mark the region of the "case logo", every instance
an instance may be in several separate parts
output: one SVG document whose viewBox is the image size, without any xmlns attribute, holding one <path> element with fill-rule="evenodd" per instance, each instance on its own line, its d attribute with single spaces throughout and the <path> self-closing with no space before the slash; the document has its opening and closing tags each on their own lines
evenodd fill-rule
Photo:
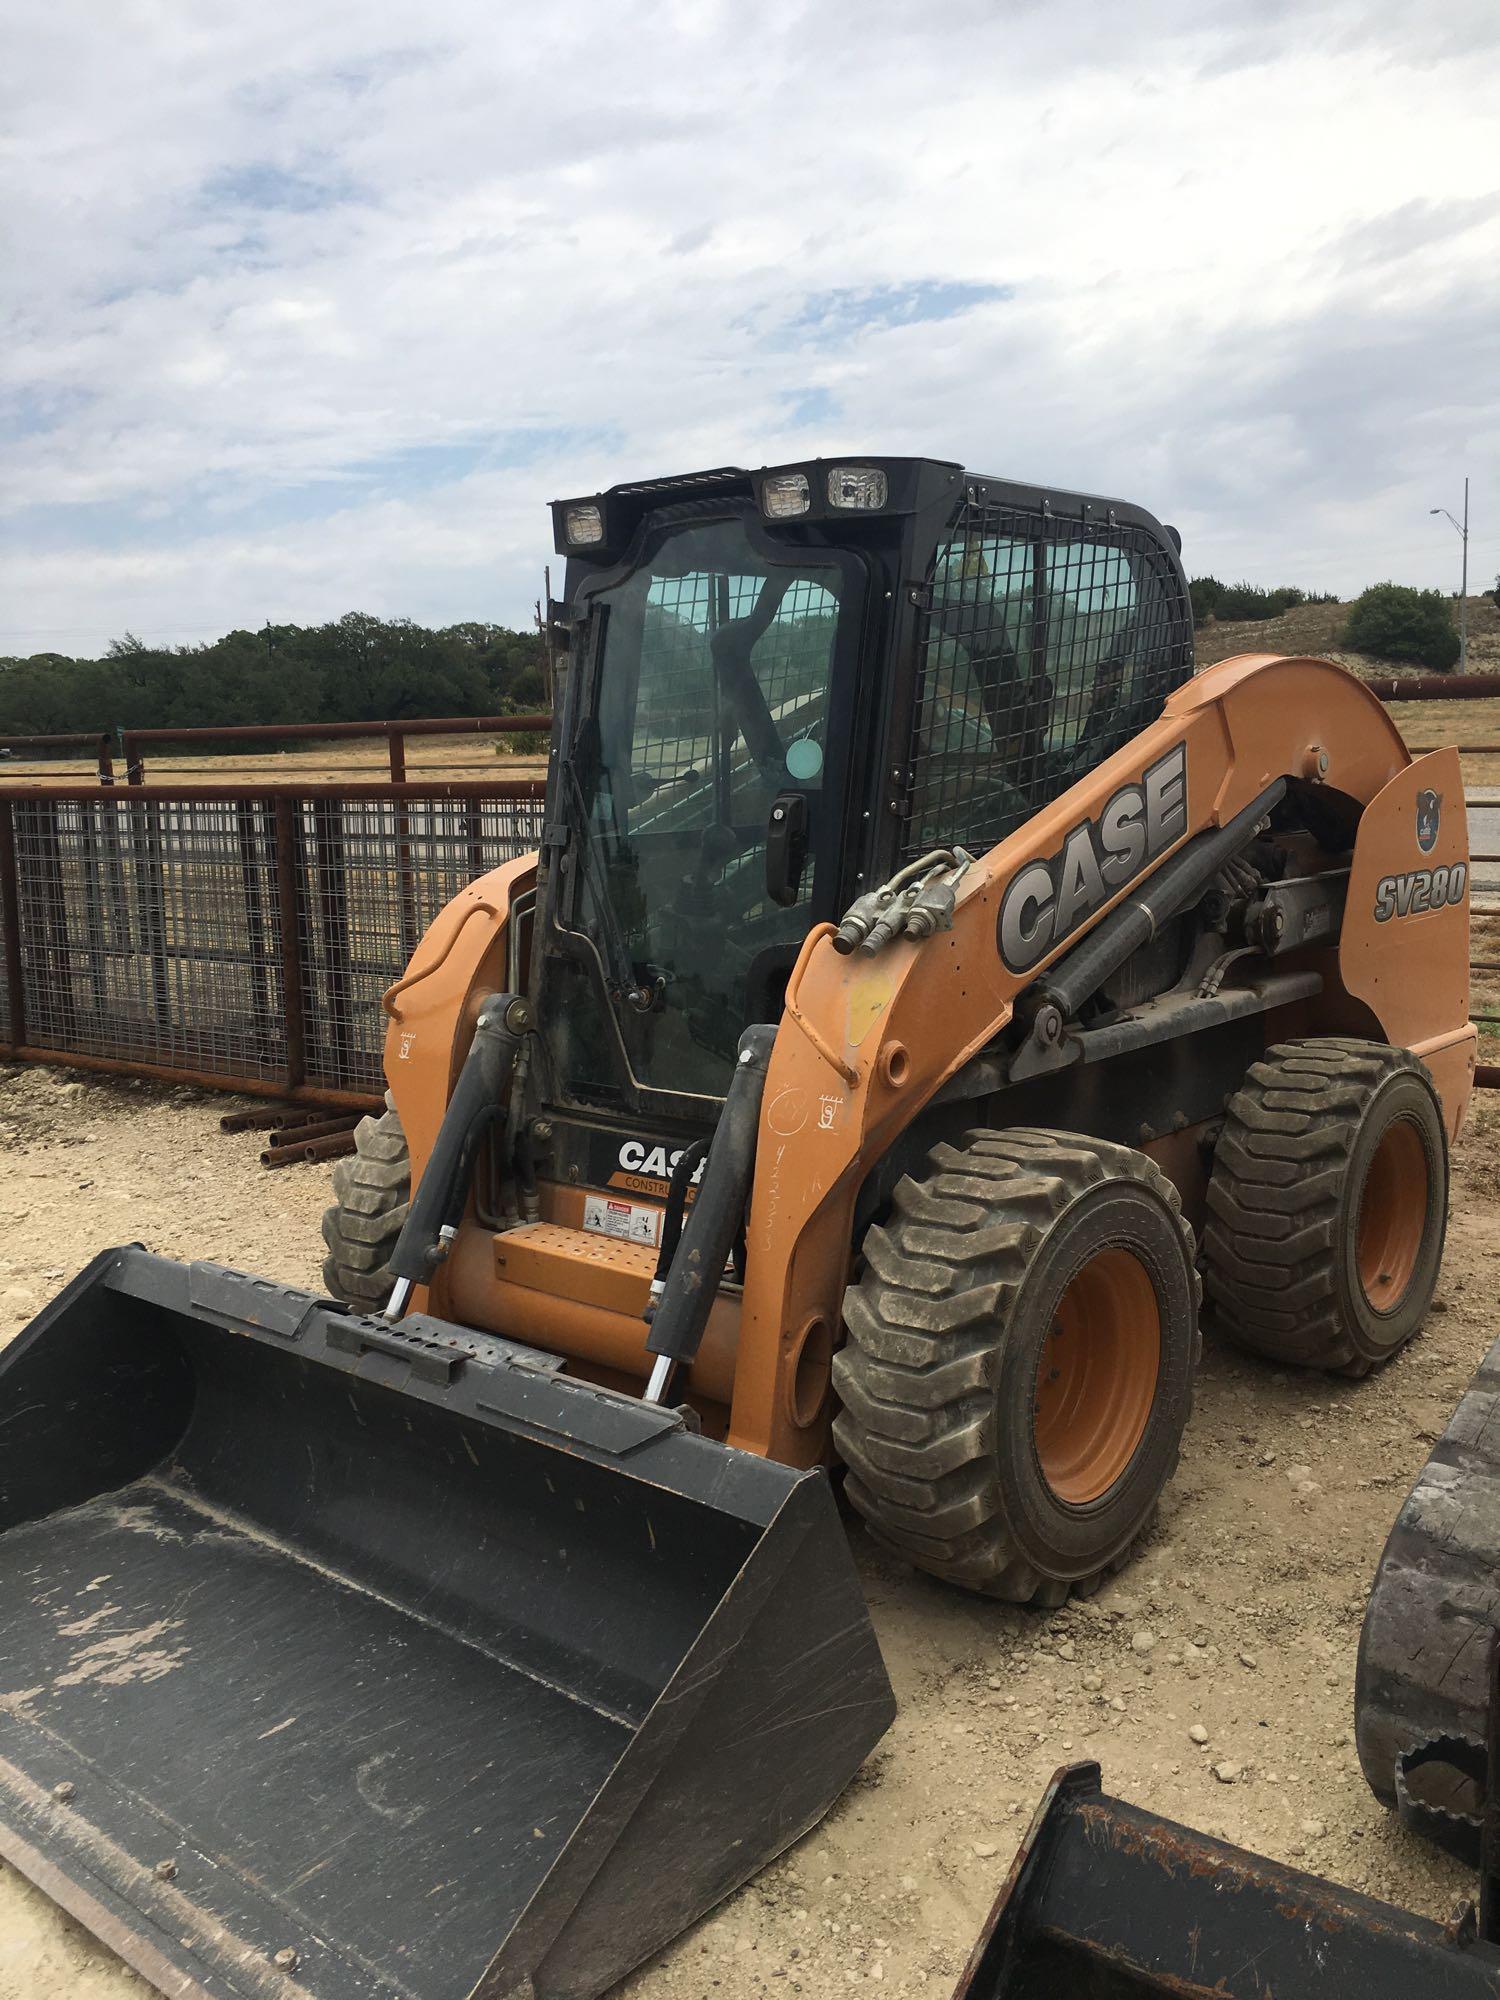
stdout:
<svg viewBox="0 0 1500 2000">
<path fill-rule="evenodd" d="M 1441 795 L 1430 789 L 1424 789 L 1417 794 L 1415 826 L 1417 843 L 1422 853 L 1431 853 L 1439 837 L 1442 800 Z"/>
<path fill-rule="evenodd" d="M 663 1145 L 648 1145 L 638 1140 L 628 1140 L 619 1147 L 618 1164 L 627 1173 L 650 1179 L 669 1180 L 685 1149 L 678 1148 L 669 1152 Z M 692 1177 L 692 1185 L 701 1180 L 706 1161 L 699 1163 Z"/>
<path fill-rule="evenodd" d="M 1008 970 L 1023 975 L 1085 923 L 1110 898 L 1156 860 L 1187 831 L 1188 816 L 1185 745 L 1178 744 L 1134 782 L 1121 787 L 1110 797 L 1097 819 L 1086 819 L 1072 829 L 1055 855 L 1027 863 L 1013 876 L 1004 893 L 996 929 L 1000 955 Z"/>
</svg>

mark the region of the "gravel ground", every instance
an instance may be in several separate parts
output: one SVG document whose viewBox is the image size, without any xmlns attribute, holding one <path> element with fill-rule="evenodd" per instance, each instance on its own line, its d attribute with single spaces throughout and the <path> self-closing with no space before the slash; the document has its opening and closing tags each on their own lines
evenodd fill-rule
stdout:
<svg viewBox="0 0 1500 2000">
<path fill-rule="evenodd" d="M 960 1596 L 887 1561 L 851 1528 L 868 1596 L 900 1702 L 900 1717 L 856 1784 L 817 1831 L 622 1989 L 633 1997 L 802 1993 L 823 2000 L 869 1980 L 893 1992 L 947 1996 L 1047 1776 L 1072 1758 L 1097 1757 L 1108 1789 L 1156 1811 L 1440 1918 L 1468 1886 L 1463 1870 L 1402 1831 L 1365 1790 L 1352 1745 L 1352 1675 L 1366 1590 L 1398 1505 L 1496 1330 L 1492 1305 L 1500 1282 L 1500 1099 L 1483 1092 L 1455 1156 L 1453 1216 L 1439 1302 L 1423 1333 L 1387 1371 L 1360 1384 L 1274 1370 L 1210 1344 L 1180 1470 L 1141 1558 L 1092 1601 L 1035 1614 Z M 299 1284 L 316 1282 L 327 1167 L 262 1171 L 259 1135 L 220 1135 L 223 1098 L 36 1069 L 0 1068 L 0 1136 L 11 1164 L 1 1189 L 0 1340 L 7 1338 L 99 1247 L 136 1239 L 171 1255 L 209 1257 Z M 0 1866 L 0 2000 L 121 2000 L 150 1990 L 14 1873 Z"/>
</svg>

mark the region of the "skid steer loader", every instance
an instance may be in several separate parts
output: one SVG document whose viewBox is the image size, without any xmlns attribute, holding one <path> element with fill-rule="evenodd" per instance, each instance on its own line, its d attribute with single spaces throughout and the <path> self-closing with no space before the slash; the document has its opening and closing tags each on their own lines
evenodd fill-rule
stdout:
<svg viewBox="0 0 1500 2000">
<path fill-rule="evenodd" d="M 1396 1353 L 1422 1320 L 1442 1255 L 1448 1154 L 1471 1088 L 1465 820 L 1456 752 L 1412 760 L 1376 698 L 1324 661 L 1245 656 L 1193 677 L 1191 619 L 1177 536 L 1135 506 L 990 481 L 938 460 L 867 458 L 627 484 L 555 507 L 568 651 L 540 851 L 473 882 L 441 913 L 386 999 L 388 1106 L 336 1172 L 324 1299 L 127 1249 L 100 1260 L 0 1360 L 0 1847 L 172 1994 L 583 1998 L 639 1963 L 820 1816 L 889 1722 L 892 1703 L 825 1470 L 885 1547 L 938 1577 L 999 1598 L 1054 1605 L 1125 1563 L 1175 1466 L 1198 1360 L 1200 1292 L 1225 1333 L 1261 1354 L 1359 1375 Z"/>
</svg>

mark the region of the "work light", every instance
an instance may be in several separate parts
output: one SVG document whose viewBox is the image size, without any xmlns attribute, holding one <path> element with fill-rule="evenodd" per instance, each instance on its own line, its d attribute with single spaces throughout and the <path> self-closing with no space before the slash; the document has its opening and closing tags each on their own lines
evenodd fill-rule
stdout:
<svg viewBox="0 0 1500 2000">
<path fill-rule="evenodd" d="M 568 542 L 572 545 L 583 546 L 601 542 L 604 534 L 601 508 L 596 504 L 585 504 L 567 508 L 565 516 L 565 530 Z"/>
<path fill-rule="evenodd" d="M 886 473 L 878 468 L 855 466 L 835 466 L 828 471 L 826 484 L 827 500 L 832 507 L 850 510 L 876 510 L 885 506 L 888 498 L 888 482 Z"/>
<path fill-rule="evenodd" d="M 810 491 L 808 479 L 802 472 L 775 475 L 766 479 L 761 487 L 764 512 L 770 519 L 787 519 L 805 514 L 810 508 Z"/>
</svg>

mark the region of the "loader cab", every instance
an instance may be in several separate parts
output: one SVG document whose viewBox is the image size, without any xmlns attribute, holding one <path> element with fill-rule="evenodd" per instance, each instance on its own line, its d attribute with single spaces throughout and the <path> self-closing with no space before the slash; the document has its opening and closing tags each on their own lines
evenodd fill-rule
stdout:
<svg viewBox="0 0 1500 2000">
<path fill-rule="evenodd" d="M 1186 584 L 1172 533 L 1135 508 L 980 479 L 939 459 L 858 458 L 625 485 L 553 507 L 571 651 L 551 763 L 532 984 L 548 1045 L 547 1095 L 558 1106 L 667 1136 L 713 1125 L 744 1026 L 780 1017 L 788 976 L 811 926 L 832 919 L 904 860 L 941 844 L 986 849 L 1139 729 L 1192 667 Z"/>
</svg>

